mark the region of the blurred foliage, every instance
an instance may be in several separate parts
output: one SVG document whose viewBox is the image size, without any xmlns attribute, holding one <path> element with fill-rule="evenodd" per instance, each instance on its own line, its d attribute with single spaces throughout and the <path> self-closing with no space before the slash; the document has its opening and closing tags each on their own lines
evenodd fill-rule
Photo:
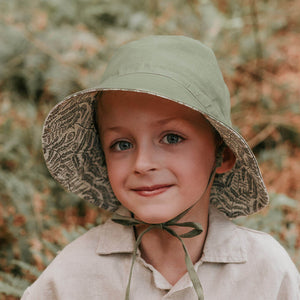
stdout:
<svg viewBox="0 0 300 300">
<path fill-rule="evenodd" d="M 0 299 L 16 299 L 48 264 L 62 247 L 92 226 L 99 224 L 107 218 L 106 213 L 90 206 L 71 194 L 64 191 L 50 176 L 43 161 L 40 140 L 42 124 L 51 107 L 67 95 L 84 88 L 97 85 L 107 62 L 116 48 L 129 41 L 151 34 L 183 34 L 200 40 L 214 49 L 232 96 L 232 118 L 237 130 L 246 137 L 258 158 L 266 184 L 271 194 L 271 205 L 267 210 L 250 218 L 240 218 L 237 223 L 271 233 L 288 251 L 298 267 L 300 267 L 300 182 L 298 178 L 300 171 L 300 108 L 299 104 L 300 50 L 300 3 L 295 0 L 252 0 L 247 2 L 240 0 L 147 0 L 143 1 L 133 0 L 124 1 L 118 0 L 47 0 L 8 1 L 0 0 L 0 242 Z"/>
</svg>

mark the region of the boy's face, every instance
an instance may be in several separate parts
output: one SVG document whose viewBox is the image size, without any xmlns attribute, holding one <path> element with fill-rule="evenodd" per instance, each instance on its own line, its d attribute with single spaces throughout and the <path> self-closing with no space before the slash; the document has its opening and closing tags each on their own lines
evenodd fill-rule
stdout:
<svg viewBox="0 0 300 300">
<path fill-rule="evenodd" d="M 182 212 L 198 201 L 204 193 L 215 159 L 215 137 L 212 127 L 201 114 L 182 105 L 151 95 L 132 92 L 111 91 L 104 92 L 98 107 L 99 127 L 100 137 L 105 155 L 109 179 L 113 190 L 118 200 L 138 218 L 147 223 L 159 223 L 168 221 Z M 198 214 L 199 208 L 207 209 L 209 202 L 209 193 L 208 191 L 197 205 Z"/>
</svg>

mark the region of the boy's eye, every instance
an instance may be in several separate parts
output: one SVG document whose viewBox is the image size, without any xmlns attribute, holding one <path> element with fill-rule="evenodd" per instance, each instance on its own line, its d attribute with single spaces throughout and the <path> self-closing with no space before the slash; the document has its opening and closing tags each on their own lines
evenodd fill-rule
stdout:
<svg viewBox="0 0 300 300">
<path fill-rule="evenodd" d="M 114 150 L 117 151 L 124 151 L 129 149 L 132 148 L 132 144 L 130 142 L 126 141 L 119 141 L 115 143 L 110 147 Z"/>
<path fill-rule="evenodd" d="M 168 134 L 163 137 L 162 142 L 168 144 L 176 144 L 182 142 L 183 138 L 176 134 Z"/>
</svg>

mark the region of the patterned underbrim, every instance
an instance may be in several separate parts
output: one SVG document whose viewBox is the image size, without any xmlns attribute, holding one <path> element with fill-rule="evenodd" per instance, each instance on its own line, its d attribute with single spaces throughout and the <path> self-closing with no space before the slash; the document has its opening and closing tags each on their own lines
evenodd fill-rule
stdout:
<svg viewBox="0 0 300 300">
<path fill-rule="evenodd" d="M 105 161 L 100 142 L 94 122 L 95 107 L 97 96 L 102 90 L 98 88 L 87 90 L 71 95 L 53 108 L 45 121 L 42 138 L 42 143 L 46 164 L 51 174 L 63 187 L 84 199 L 108 211 L 115 211 L 120 205 L 113 192 L 109 182 Z M 219 133 L 225 142 L 233 151 L 236 157 L 236 163 L 232 170 L 225 173 L 216 175 L 211 192 L 211 202 L 221 211 L 231 218 L 253 214 L 268 204 L 268 195 L 255 157 L 245 140 L 235 130 L 210 116 L 204 115 Z"/>
</svg>

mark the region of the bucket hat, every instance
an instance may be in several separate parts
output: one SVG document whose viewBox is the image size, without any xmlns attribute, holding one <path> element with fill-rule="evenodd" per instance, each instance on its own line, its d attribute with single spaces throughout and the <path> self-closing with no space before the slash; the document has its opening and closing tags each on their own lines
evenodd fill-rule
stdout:
<svg viewBox="0 0 300 300">
<path fill-rule="evenodd" d="M 126 44 L 119 48 L 110 60 L 100 82 L 99 86 L 81 91 L 68 96 L 51 110 L 45 122 L 42 137 L 42 143 L 45 160 L 50 173 L 63 187 L 84 199 L 108 211 L 115 211 L 120 205 L 113 192 L 109 182 L 104 156 L 95 123 L 95 111 L 97 100 L 103 91 L 112 90 L 132 91 L 151 94 L 184 105 L 201 113 L 218 132 L 226 144 L 235 153 L 236 163 L 231 170 L 222 174 L 216 174 L 211 190 L 210 202 L 230 218 L 253 214 L 268 204 L 268 194 L 261 175 L 256 158 L 244 138 L 232 127 L 230 115 L 230 96 L 214 54 L 211 49 L 194 39 L 182 36 L 150 36 Z"/>
</svg>

